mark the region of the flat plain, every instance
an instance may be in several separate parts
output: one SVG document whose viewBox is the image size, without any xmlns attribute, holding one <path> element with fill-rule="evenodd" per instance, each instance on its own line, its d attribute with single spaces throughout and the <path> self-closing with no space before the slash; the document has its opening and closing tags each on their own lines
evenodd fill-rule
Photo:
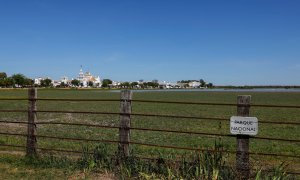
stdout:
<svg viewBox="0 0 300 180">
<path fill-rule="evenodd" d="M 132 113 L 167 115 L 226 118 L 228 121 L 223 121 L 199 119 L 136 116 L 132 116 L 132 127 L 198 132 L 222 134 L 230 134 L 229 127 L 229 118 L 236 114 L 236 106 L 204 105 L 136 102 L 132 101 Z M 133 92 L 133 100 L 146 100 L 186 102 L 231 103 L 236 103 L 238 95 L 251 95 L 251 104 L 282 105 L 291 105 L 300 106 L 300 92 L 242 92 L 171 92 L 153 91 L 151 92 Z M 178 133 L 131 130 L 131 141 L 151 144 L 198 148 L 213 148 L 215 141 L 221 141 L 225 149 L 234 151 L 236 147 L 236 139 L 232 137 L 207 136 L 183 133 Z M 38 124 L 37 129 L 37 135 L 62 137 L 107 140 L 119 140 L 118 129 L 103 128 L 80 126 Z M 116 101 L 93 102 L 71 101 L 38 101 L 37 109 L 42 110 L 112 112 L 119 113 L 120 102 Z M 38 113 L 38 122 L 55 122 L 78 123 L 113 126 L 119 126 L 119 115 L 82 114 L 66 113 Z M 69 89 L 38 89 L 38 98 L 67 98 L 90 99 L 120 99 L 120 93 L 94 89 L 85 90 Z M 300 122 L 300 108 L 292 108 L 250 107 L 250 116 L 257 117 L 259 121 L 286 122 Z M 285 154 L 299 156 L 300 152 L 300 144 L 295 142 L 255 139 L 250 139 L 250 152 L 264 153 Z M 259 123 L 258 137 L 280 138 L 284 139 L 299 140 L 300 134 L 300 125 L 290 125 L 263 123 Z M 92 150 L 96 143 L 94 142 L 67 141 L 43 138 L 38 138 L 38 147 L 82 151 L 82 146 L 87 146 Z M 175 158 L 190 151 L 134 145 L 130 145 L 133 153 L 146 157 L 164 156 L 171 158 Z M 284 162 L 291 164 L 289 168 L 299 170 L 300 163 L 299 158 L 293 158 L 270 156 L 262 156 L 250 155 L 250 161 L 254 167 L 268 164 L 272 165 Z M 28 101 L 24 100 L 13 101 L 0 100 L 0 110 L 7 109 L 27 110 Z M 1 123 L 0 132 L 18 133 L 27 134 L 27 126 L 23 124 Z M 2 89 L 0 93 L 0 98 L 27 98 L 27 89 L 6 90 Z M 26 145 L 26 137 L 0 135 L 0 144 Z M 7 113 L 1 112 L 0 121 L 27 121 L 27 113 Z M 0 151 L 24 151 L 24 149 L 14 149 L 2 146 Z M 117 144 L 109 143 L 112 154 L 117 150 Z M 227 159 L 234 160 L 234 154 L 230 154 Z"/>
</svg>

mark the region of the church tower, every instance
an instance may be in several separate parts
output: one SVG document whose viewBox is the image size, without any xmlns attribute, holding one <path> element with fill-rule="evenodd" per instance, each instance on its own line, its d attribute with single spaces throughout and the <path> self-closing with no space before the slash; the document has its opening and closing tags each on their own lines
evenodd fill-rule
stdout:
<svg viewBox="0 0 300 180">
<path fill-rule="evenodd" d="M 79 73 L 78 80 L 82 83 L 84 79 L 84 74 L 82 69 L 82 65 Z"/>
</svg>

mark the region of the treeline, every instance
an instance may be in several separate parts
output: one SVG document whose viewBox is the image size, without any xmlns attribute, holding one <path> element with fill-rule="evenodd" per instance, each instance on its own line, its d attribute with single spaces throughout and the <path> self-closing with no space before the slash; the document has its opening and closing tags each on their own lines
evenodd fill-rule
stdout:
<svg viewBox="0 0 300 180">
<path fill-rule="evenodd" d="M 159 83 L 155 82 L 144 82 L 140 83 L 136 82 L 125 82 L 121 83 L 119 86 L 118 84 L 118 88 L 143 88 L 141 89 L 148 88 L 157 88 L 159 87 Z"/>
<path fill-rule="evenodd" d="M 116 84 L 113 84 L 112 80 L 108 79 L 103 79 L 102 83 L 102 87 L 104 88 L 108 87 L 121 88 L 143 88 L 141 89 L 148 88 L 157 88 L 159 87 L 159 83 L 155 80 L 154 80 L 151 82 L 141 82 L 143 81 L 135 82 L 124 82 Z"/>
<path fill-rule="evenodd" d="M 5 72 L 0 72 L 0 87 L 10 88 L 21 87 L 29 87 L 33 86 L 34 82 L 32 79 L 28 78 L 22 74 L 14 74 L 11 76 L 9 78 Z"/>
</svg>

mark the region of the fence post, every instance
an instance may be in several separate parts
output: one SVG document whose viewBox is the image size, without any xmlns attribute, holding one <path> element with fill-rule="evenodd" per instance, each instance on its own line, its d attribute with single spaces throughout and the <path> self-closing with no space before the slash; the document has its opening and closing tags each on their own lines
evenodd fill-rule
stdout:
<svg viewBox="0 0 300 180">
<path fill-rule="evenodd" d="M 242 179 L 249 179 L 250 174 L 249 159 L 249 135 L 237 135 L 237 143 L 236 162 L 236 168 L 239 175 Z M 239 116 L 248 117 L 250 114 L 250 107 L 251 97 L 252 96 L 248 95 L 237 96 L 237 116 Z"/>
<path fill-rule="evenodd" d="M 26 156 L 36 156 L 37 154 L 37 149 L 36 130 L 36 125 L 35 123 L 37 119 L 37 113 L 36 115 L 37 106 L 36 102 L 37 94 L 37 89 L 35 88 L 29 88 L 28 91 L 28 126 L 27 141 L 26 152 Z"/>
<path fill-rule="evenodd" d="M 121 156 L 122 157 L 128 157 L 129 155 L 129 148 L 130 136 L 131 116 L 131 108 L 132 92 L 129 90 L 123 90 L 121 91 L 120 112 L 120 123 L 119 134 L 120 140 L 119 149 L 119 153 Z"/>
</svg>

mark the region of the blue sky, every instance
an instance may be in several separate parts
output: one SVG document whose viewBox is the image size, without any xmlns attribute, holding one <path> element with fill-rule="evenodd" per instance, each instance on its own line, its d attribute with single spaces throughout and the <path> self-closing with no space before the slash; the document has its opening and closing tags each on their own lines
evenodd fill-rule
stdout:
<svg viewBox="0 0 300 180">
<path fill-rule="evenodd" d="M 203 79 L 218 85 L 300 85 L 300 0 L 246 0 L 232 1 L 166 0 L 86 0 L 0 0 L 0 70 L 9 74 L 22 73 L 29 77 L 48 76 L 57 79 L 65 75 L 69 77 L 76 77 L 81 66 L 93 74 L 119 81 L 151 80 L 156 79 L 170 81 L 175 81 L 185 79 Z"/>
</svg>

